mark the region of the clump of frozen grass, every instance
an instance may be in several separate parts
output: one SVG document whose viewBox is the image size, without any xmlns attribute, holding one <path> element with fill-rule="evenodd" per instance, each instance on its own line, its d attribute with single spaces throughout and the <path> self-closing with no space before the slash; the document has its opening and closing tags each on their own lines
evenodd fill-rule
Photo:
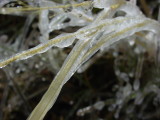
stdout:
<svg viewBox="0 0 160 120">
<path fill-rule="evenodd" d="M 150 33 L 158 36 L 160 33 L 160 24 L 153 20 L 145 17 L 135 4 L 133 4 L 124 0 L 96 0 L 92 1 L 83 2 L 79 3 L 74 1 L 70 1 L 70 4 L 62 5 L 59 3 L 56 3 L 52 1 L 41 1 L 38 3 L 40 7 L 29 6 L 24 8 L 23 7 L 15 8 L 0 8 L 0 13 L 3 14 L 18 14 L 16 15 L 28 14 L 28 12 L 39 12 L 39 26 L 41 34 L 40 41 L 42 43 L 35 47 L 25 51 L 16 54 L 8 58 L 4 58 L 3 60 L 0 60 L 0 67 L 2 68 L 11 63 L 15 61 L 24 60 L 34 56 L 35 55 L 43 53 L 54 47 L 64 48 L 70 46 L 75 43 L 74 47 L 64 62 L 61 68 L 57 74 L 46 92 L 39 103 L 35 108 L 27 120 L 39 120 L 43 119 L 46 114 L 55 102 L 63 86 L 71 77 L 77 70 L 82 72 L 87 68 L 83 68 L 91 61 L 88 61 L 94 54 L 98 52 L 102 54 L 108 47 L 117 42 L 123 39 L 128 38 L 134 36 L 138 32 L 148 31 L 146 35 Z M 61 34 L 54 38 L 50 39 L 49 37 L 49 33 L 55 30 L 63 29 L 68 27 L 72 27 L 74 26 L 80 26 L 81 28 L 73 33 L 69 33 Z M 121 88 L 121 99 L 117 98 L 115 106 L 118 105 L 120 111 L 123 102 L 127 96 L 131 94 L 131 86 L 128 82 L 124 88 Z M 98 13 L 94 14 L 92 11 L 92 8 L 97 8 L 102 10 Z M 54 13 L 54 17 L 49 20 L 49 15 L 50 11 Z M 138 88 L 138 81 L 135 81 L 134 89 L 137 90 Z M 115 14 L 119 14 L 121 11 L 125 15 L 119 15 L 115 17 Z M 69 23 L 64 21 L 69 18 Z M 156 42 L 157 39 L 152 39 Z M 119 111 L 117 111 L 117 117 Z M 62 4 L 65 3 L 63 0 Z M 124 73 L 121 77 L 123 78 Z M 138 95 L 141 97 L 141 94 Z M 129 10 L 132 9 L 132 11 Z"/>
</svg>

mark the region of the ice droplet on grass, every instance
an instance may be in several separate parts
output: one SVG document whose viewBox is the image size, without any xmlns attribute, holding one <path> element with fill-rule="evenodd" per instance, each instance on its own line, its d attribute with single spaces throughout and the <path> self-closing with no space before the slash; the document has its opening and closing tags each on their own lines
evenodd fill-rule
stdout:
<svg viewBox="0 0 160 120">
<path fill-rule="evenodd" d="M 124 97 L 125 97 L 129 96 L 132 91 L 132 86 L 128 83 L 123 89 L 123 93 Z"/>
<path fill-rule="evenodd" d="M 136 43 L 135 42 L 132 38 L 130 41 L 129 39 L 129 45 L 132 46 Z"/>
<path fill-rule="evenodd" d="M 63 22 L 67 17 L 67 15 L 65 14 L 61 14 L 56 16 L 51 20 L 51 21 L 49 25 L 49 29 L 48 32 L 50 32 L 54 30 L 58 30 L 64 28 L 65 27 L 65 23 L 64 25 Z"/>
<path fill-rule="evenodd" d="M 93 106 L 94 108 L 98 110 L 102 110 L 105 105 L 106 104 L 102 101 L 100 101 L 96 102 Z"/>
<path fill-rule="evenodd" d="M 67 38 L 64 40 L 63 40 L 60 42 L 54 45 L 60 48 L 68 47 L 68 46 L 72 45 L 72 44 L 74 41 L 76 37 L 74 36 L 72 37 L 67 39 Z M 67 35 L 69 34 L 64 34 L 59 36 L 57 36 L 61 38 L 62 37 Z M 72 34 L 71 33 L 71 35 L 72 35 Z"/>
<path fill-rule="evenodd" d="M 133 88 L 134 90 L 138 90 L 140 86 L 140 80 L 136 79 L 135 81 L 134 79 Z"/>
</svg>

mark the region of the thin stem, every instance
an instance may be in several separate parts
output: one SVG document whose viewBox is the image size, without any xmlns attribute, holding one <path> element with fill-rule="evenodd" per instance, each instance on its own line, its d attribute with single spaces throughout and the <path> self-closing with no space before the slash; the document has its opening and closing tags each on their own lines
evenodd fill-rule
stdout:
<svg viewBox="0 0 160 120">
<path fill-rule="evenodd" d="M 74 7 L 87 6 L 92 4 L 92 1 L 87 1 L 85 2 L 84 2 L 76 4 L 69 4 L 57 6 L 49 7 L 36 7 L 22 8 L 3 8 L 5 7 L 1 8 L 0 9 L 0 13 L 3 14 L 8 14 L 18 12 L 22 12 L 33 11 L 42 10 L 57 9 L 63 8 Z"/>
</svg>

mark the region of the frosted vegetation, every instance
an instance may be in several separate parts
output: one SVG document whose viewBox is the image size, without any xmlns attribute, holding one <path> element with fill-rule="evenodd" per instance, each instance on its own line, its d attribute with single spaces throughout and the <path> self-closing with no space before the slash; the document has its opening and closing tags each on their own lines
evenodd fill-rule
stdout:
<svg viewBox="0 0 160 120">
<path fill-rule="evenodd" d="M 140 86 L 140 81 L 141 71 L 143 63 L 143 57 L 140 55 L 145 51 L 156 51 L 160 44 L 159 40 L 160 36 L 160 24 L 156 21 L 146 17 L 142 13 L 139 9 L 134 3 L 133 0 L 129 1 L 121 0 L 101 0 L 87 1 L 79 0 L 75 1 L 65 0 L 59 1 L 58 3 L 51 1 L 47 0 L 35 1 L 35 4 L 29 0 L 29 5 L 26 7 L 21 7 L 17 8 L 11 7 L 4 7 L 0 8 L 0 14 L 9 14 L 20 15 L 28 14 L 28 20 L 27 24 L 30 24 L 30 21 L 34 18 L 36 14 L 39 14 L 39 21 L 38 25 L 40 30 L 41 35 L 39 38 L 40 44 L 30 49 L 22 51 L 5 58 L 1 56 L 0 65 L 0 69 L 8 65 L 13 62 L 17 65 L 20 60 L 26 60 L 30 61 L 31 57 L 35 57 L 35 55 L 43 53 L 47 51 L 49 56 L 49 61 L 51 61 L 51 65 L 56 75 L 46 92 L 38 104 L 34 109 L 28 118 L 28 120 L 42 120 L 46 114 L 51 108 L 55 102 L 64 84 L 71 78 L 73 74 L 77 71 L 81 73 L 87 69 L 90 65 L 94 63 L 95 59 L 101 57 L 108 49 L 110 47 L 117 42 L 126 41 L 128 42 L 129 46 L 133 46 L 135 43 L 137 38 L 146 43 L 146 48 L 139 46 L 133 51 L 140 56 L 138 59 L 138 64 L 136 68 L 136 73 L 134 75 L 133 71 L 127 71 L 131 73 L 121 72 L 118 66 L 118 57 L 115 61 L 115 73 L 118 78 L 126 83 L 126 85 L 122 87 L 119 87 L 118 91 L 116 94 L 116 99 L 115 103 L 111 105 L 108 109 L 111 111 L 117 109 L 114 117 L 118 118 L 120 112 L 124 104 L 128 102 L 132 98 L 135 104 L 140 104 L 143 102 L 145 95 L 151 92 L 155 92 L 157 101 L 160 101 L 160 89 L 158 85 L 152 84 L 148 84 L 143 90 L 139 90 Z M 77 26 L 80 28 L 78 30 L 71 33 L 63 33 L 53 38 L 50 37 L 50 33 L 56 30 L 72 27 Z M 63 50 L 58 48 L 64 48 L 67 47 L 73 48 L 72 49 L 68 56 L 62 52 L 61 57 L 64 58 L 67 56 L 61 68 L 58 60 L 54 56 L 59 52 Z M 105 105 L 103 101 L 94 104 L 95 109 L 102 109 Z M 133 87 L 129 81 L 129 80 L 129 76 L 135 76 Z M 160 62 L 159 51 L 155 55 L 156 63 Z M 13 0 L 2 0 L 0 7 L 9 2 Z M 130 109 L 126 112 L 132 112 L 134 106 L 130 106 Z M 99 11 L 94 13 L 91 9 L 98 9 Z M 50 19 L 49 15 L 53 13 L 54 13 Z M 54 47 L 55 47 L 54 51 L 49 50 Z M 78 111 L 79 115 L 83 109 Z M 101 104 L 101 107 L 99 108 L 98 104 Z M 37 8 L 36 4 L 40 5 Z"/>
</svg>

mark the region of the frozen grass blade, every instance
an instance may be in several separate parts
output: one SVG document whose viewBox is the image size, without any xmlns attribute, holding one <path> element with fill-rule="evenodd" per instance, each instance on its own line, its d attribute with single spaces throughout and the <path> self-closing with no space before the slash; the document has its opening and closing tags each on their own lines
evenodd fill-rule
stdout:
<svg viewBox="0 0 160 120">
<path fill-rule="evenodd" d="M 0 8 L 0 14 L 9 14 L 18 12 L 22 13 L 32 11 L 39 11 L 44 10 L 42 16 L 39 26 L 44 42 L 37 46 L 31 49 L 21 52 L 20 52 L 15 55 L 3 60 L 0 60 L 0 68 L 4 67 L 9 64 L 15 61 L 27 59 L 37 54 L 40 54 L 45 52 L 54 46 L 61 48 L 67 47 L 73 44 L 76 38 L 77 40 L 75 45 L 66 59 L 62 66 L 60 70 L 50 85 L 48 89 L 40 101 L 31 114 L 28 118 L 28 120 L 42 120 L 55 102 L 63 86 L 79 68 L 97 52 L 102 50 L 117 42 L 122 39 L 129 37 L 140 31 L 148 31 L 158 35 L 160 34 L 160 24 L 153 20 L 146 18 L 140 11 L 136 6 L 124 0 L 118 0 L 120 1 L 115 0 L 109 1 L 111 0 L 95 0 L 94 2 L 90 1 L 79 3 L 73 4 L 61 5 L 50 7 L 37 7 L 15 8 Z M 72 14 L 67 14 L 62 9 L 58 12 L 63 14 L 58 15 L 54 18 L 50 22 L 48 18 L 49 10 L 72 7 L 73 8 L 87 6 L 92 6 L 92 5 L 96 8 L 105 9 L 95 16 L 90 14 L 92 13 L 86 14 L 84 9 L 77 12 L 72 10 Z M 76 32 L 72 33 L 62 34 L 50 40 L 48 40 L 50 32 L 54 30 L 78 25 L 73 22 L 77 19 L 77 22 L 83 23 L 81 20 L 85 17 L 88 19 L 91 15 L 91 19 L 87 22 L 85 21 L 83 25 L 79 25 L 81 26 L 86 25 L 81 28 Z M 115 14 L 118 10 L 127 13 L 122 17 L 117 17 L 113 18 Z M 64 21 L 67 18 L 71 19 L 73 25 L 66 24 L 66 26 L 59 26 L 65 24 Z M 76 19 L 75 18 L 74 14 L 77 14 L 79 12 L 83 14 L 83 18 L 81 19 L 77 17 Z M 134 11 L 128 11 L 131 7 Z M 42 19 L 44 15 L 46 19 Z M 45 20 L 47 22 L 45 25 Z M 49 26 L 51 28 L 48 30 Z"/>
<path fill-rule="evenodd" d="M 85 2 L 74 4 L 70 4 L 57 6 L 49 7 L 35 7 L 31 6 L 33 7 L 21 8 L 4 8 L 6 7 L 0 8 L 0 14 L 10 14 L 18 12 L 28 12 L 35 11 L 44 10 L 55 9 L 66 8 L 73 7 L 88 6 L 92 4 L 92 2 L 91 1 L 87 1 Z"/>
<path fill-rule="evenodd" d="M 151 29 L 146 29 L 146 26 L 152 21 L 148 20 L 143 20 L 145 21 L 134 24 L 131 22 L 130 24 L 133 24 L 129 27 L 121 29 L 106 36 L 99 40 L 94 46 L 90 47 L 89 47 L 91 43 L 91 40 L 81 41 L 78 42 L 75 46 L 66 60 L 63 65 L 59 72 L 51 84 L 49 88 L 43 97 L 28 119 L 29 120 L 33 120 L 37 119 L 38 120 L 42 120 L 47 112 L 52 107 L 58 96 L 63 86 L 77 70 L 86 60 L 86 58 L 88 59 L 100 49 L 105 46 L 106 47 L 110 46 L 110 45 L 119 40 L 126 37 L 130 36 L 135 33 L 142 30 L 149 30 Z M 126 24 L 126 20 L 125 20 L 120 24 Z M 90 34 L 88 35 L 92 35 L 94 34 Z M 136 18 L 135 21 L 137 20 Z"/>
<path fill-rule="evenodd" d="M 66 47 L 72 44 L 74 40 L 74 39 L 68 41 L 68 44 L 63 45 L 59 45 L 59 44 L 64 42 L 65 40 L 69 39 L 74 38 L 75 35 L 73 34 L 68 34 L 66 35 L 58 36 L 58 37 L 48 41 L 37 46 L 31 49 L 24 51 L 13 56 L 7 59 L 1 60 L 0 63 L 0 68 L 4 67 L 9 64 L 15 61 L 20 60 L 28 59 L 28 58 L 33 56 L 37 54 L 43 53 L 45 52 L 53 46 L 60 46 L 58 47 L 62 46 Z"/>
</svg>

